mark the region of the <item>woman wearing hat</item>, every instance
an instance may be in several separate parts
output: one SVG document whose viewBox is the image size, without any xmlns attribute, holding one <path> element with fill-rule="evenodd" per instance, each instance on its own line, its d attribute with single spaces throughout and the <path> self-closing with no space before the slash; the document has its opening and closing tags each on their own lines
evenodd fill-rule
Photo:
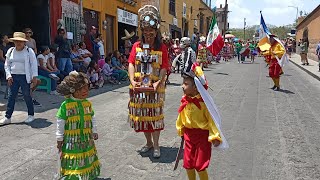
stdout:
<svg viewBox="0 0 320 180">
<path fill-rule="evenodd" d="M 168 52 L 166 46 L 161 42 L 160 23 L 161 21 L 159 11 L 155 6 L 146 5 L 138 11 L 140 20 L 139 23 L 142 33 L 141 41 L 136 42 L 133 46 L 128 60 L 129 64 L 129 68 L 128 69 L 131 83 L 130 88 L 129 117 L 130 126 L 137 132 L 144 132 L 146 140 L 146 145 L 142 148 L 140 152 L 146 152 L 153 148 L 154 148 L 153 155 L 154 158 L 160 158 L 160 153 L 159 140 L 160 132 L 164 127 L 164 117 L 163 112 L 165 89 L 164 83 L 165 81 L 167 69 L 169 68 L 168 57 Z M 142 83 L 141 79 L 144 74 L 136 68 L 140 66 L 144 66 L 143 62 L 138 57 L 146 51 L 146 49 L 151 50 L 148 55 L 152 56 L 152 57 L 157 60 L 152 62 L 152 74 L 149 78 L 148 81 L 151 85 L 152 90 L 147 92 L 139 91 L 138 88 L 141 87 Z"/>
<path fill-rule="evenodd" d="M 133 32 L 129 33 L 125 28 L 124 32 L 125 30 L 125 36 L 121 38 L 121 39 L 125 41 L 125 45 L 124 43 L 125 49 L 125 56 L 126 54 L 127 58 L 130 53 L 132 46 L 131 38 L 135 35 L 135 32 Z"/>
<path fill-rule="evenodd" d="M 22 91 L 28 110 L 28 118 L 24 121 L 28 123 L 34 121 L 34 108 L 30 92 L 30 83 L 37 84 L 37 79 L 38 73 L 37 62 L 35 54 L 33 50 L 25 45 L 27 41 L 25 34 L 21 32 L 14 32 L 13 38 L 9 38 L 14 42 L 15 47 L 9 49 L 6 54 L 5 68 L 6 74 L 6 78 L 8 82 L 9 90 L 7 108 L 4 119 L 0 120 L 0 125 L 7 124 L 11 123 L 11 117 L 14 110 L 16 96 L 17 96 L 19 88 L 21 87 Z"/>
</svg>

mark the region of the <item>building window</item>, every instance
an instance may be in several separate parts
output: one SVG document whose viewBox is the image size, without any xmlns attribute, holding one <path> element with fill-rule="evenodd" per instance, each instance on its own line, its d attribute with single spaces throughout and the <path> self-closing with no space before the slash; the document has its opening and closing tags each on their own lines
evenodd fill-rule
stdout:
<svg viewBox="0 0 320 180">
<path fill-rule="evenodd" d="M 175 5 L 176 4 L 175 0 L 170 0 L 169 3 L 169 13 L 174 16 L 175 16 L 176 12 L 175 14 L 175 8 L 176 10 Z"/>
<path fill-rule="evenodd" d="M 200 17 L 200 33 L 204 33 L 204 21 L 203 14 L 201 14 Z"/>
</svg>

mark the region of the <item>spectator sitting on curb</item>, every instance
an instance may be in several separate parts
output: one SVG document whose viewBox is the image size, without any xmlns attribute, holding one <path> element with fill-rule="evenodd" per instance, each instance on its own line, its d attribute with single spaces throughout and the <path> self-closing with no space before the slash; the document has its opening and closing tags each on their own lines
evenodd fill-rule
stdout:
<svg viewBox="0 0 320 180">
<path fill-rule="evenodd" d="M 38 63 L 39 68 L 38 69 L 39 75 L 53 79 L 51 81 L 51 90 L 50 94 L 53 95 L 58 95 L 58 93 L 56 91 L 57 81 L 58 81 L 61 79 L 56 75 L 60 73 L 58 69 L 54 69 L 51 65 L 48 60 L 48 55 L 50 52 L 50 51 L 49 47 L 45 46 L 42 46 L 40 50 L 41 55 L 40 53 L 37 57 Z"/>
<path fill-rule="evenodd" d="M 113 54 L 113 56 L 111 60 L 111 63 L 115 73 L 119 73 L 120 75 L 120 77 L 122 81 L 126 81 L 128 79 L 128 75 L 127 71 L 126 71 L 124 66 L 121 64 L 120 59 L 121 54 L 120 53 L 118 50 L 115 50 Z"/>
<path fill-rule="evenodd" d="M 57 65 L 56 65 L 57 63 L 55 53 L 56 55 L 57 50 L 57 46 L 56 44 L 52 44 L 49 48 L 50 48 L 50 53 L 46 56 L 48 56 L 48 62 L 51 68 L 51 70 L 55 71 L 59 71 Z M 64 76 L 61 72 L 58 74 L 57 75 L 60 79 L 62 81 L 64 79 L 65 75 Z"/>
<path fill-rule="evenodd" d="M 87 74 L 88 78 L 90 81 L 90 89 L 97 89 L 103 87 L 104 83 L 104 81 L 101 70 L 98 66 L 97 62 L 95 61 L 91 61 L 88 67 Z"/>
<path fill-rule="evenodd" d="M 108 76 L 112 77 L 109 79 L 110 83 L 115 84 L 121 84 L 120 80 L 121 82 L 120 74 L 115 72 L 113 68 L 111 66 L 111 59 L 108 55 L 105 59 L 105 63 L 102 68 L 102 71 L 104 75 L 108 77 Z"/>
<path fill-rule="evenodd" d="M 84 61 L 84 58 L 80 55 L 79 50 L 78 52 L 79 46 L 76 44 L 72 44 L 71 47 L 71 57 L 73 65 L 73 69 L 78 72 L 81 72 L 86 73 L 87 69 L 87 66 L 90 64 L 86 64 Z"/>
<path fill-rule="evenodd" d="M 88 66 L 92 60 L 91 57 L 92 59 L 93 55 L 87 48 L 86 50 L 86 44 L 84 42 L 80 42 L 79 44 L 79 48 L 78 51 L 81 56 L 84 60 L 85 66 L 88 67 Z"/>
</svg>

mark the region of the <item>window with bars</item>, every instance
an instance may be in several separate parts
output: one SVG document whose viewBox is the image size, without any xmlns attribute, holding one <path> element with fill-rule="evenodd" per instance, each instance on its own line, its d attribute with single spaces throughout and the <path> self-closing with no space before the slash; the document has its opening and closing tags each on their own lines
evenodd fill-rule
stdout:
<svg viewBox="0 0 320 180">
<path fill-rule="evenodd" d="M 81 36 L 79 30 L 80 23 L 79 19 L 74 18 L 65 16 L 63 17 L 65 24 L 66 32 L 72 32 L 73 34 L 73 40 L 70 41 L 73 43 L 79 43 L 81 40 Z"/>
<path fill-rule="evenodd" d="M 170 0 L 169 3 L 169 13 L 174 16 L 177 14 L 175 13 L 176 11 L 175 12 L 176 6 L 175 8 L 176 3 L 175 0 Z"/>
</svg>

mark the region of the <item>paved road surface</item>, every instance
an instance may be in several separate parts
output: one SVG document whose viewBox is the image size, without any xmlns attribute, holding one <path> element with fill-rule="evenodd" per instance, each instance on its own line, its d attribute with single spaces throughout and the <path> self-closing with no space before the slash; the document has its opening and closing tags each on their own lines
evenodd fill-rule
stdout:
<svg viewBox="0 0 320 180">
<path fill-rule="evenodd" d="M 229 180 L 311 180 L 320 179 L 320 102 L 320 83 L 292 64 L 285 67 L 285 74 L 281 79 L 282 91 L 278 92 L 269 89 L 272 85 L 271 80 L 267 77 L 267 69 L 263 60 L 259 59 L 253 64 L 237 64 L 236 61 L 212 65 L 205 72 L 210 85 L 214 89 L 210 92 L 218 106 L 223 119 L 223 128 L 230 145 L 230 149 L 224 152 L 216 151 L 213 155 L 209 172 L 212 179 L 220 180 L 224 179 Z M 102 167 L 101 179 L 124 180 L 185 180 L 187 175 L 180 165 L 177 171 L 172 171 L 175 157 L 180 139 L 176 136 L 175 121 L 182 91 L 180 86 L 181 80 L 178 75 L 173 75 L 171 82 L 167 90 L 165 111 L 166 127 L 161 136 L 161 148 L 162 156 L 159 160 L 151 158 L 151 153 L 141 155 L 137 152 L 144 144 L 144 138 L 142 134 L 135 133 L 128 127 L 127 118 L 127 106 L 128 98 L 127 87 L 110 86 L 103 89 L 95 90 L 91 98 L 97 115 L 98 123 L 99 139 L 96 143 Z M 55 138 L 55 114 L 62 99 L 37 92 L 36 96 L 45 106 L 37 109 L 37 120 L 29 125 L 22 123 L 25 113 L 24 102 L 20 100 L 17 105 L 18 113 L 15 114 L 12 125 L 0 127 L 0 179 L 18 180 L 27 179 L 47 180 L 51 179 L 56 171 Z"/>
</svg>

